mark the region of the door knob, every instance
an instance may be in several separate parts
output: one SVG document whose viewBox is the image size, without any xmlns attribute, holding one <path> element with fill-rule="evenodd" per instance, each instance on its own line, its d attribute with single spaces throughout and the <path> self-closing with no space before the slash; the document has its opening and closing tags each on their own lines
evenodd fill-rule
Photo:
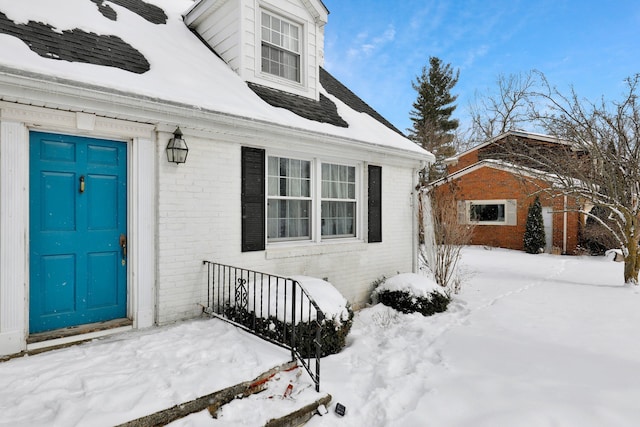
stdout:
<svg viewBox="0 0 640 427">
<path fill-rule="evenodd" d="M 125 235 L 121 234 L 120 236 L 119 243 L 122 249 L 122 265 L 124 266 L 126 262 L 127 252 L 127 240 Z"/>
</svg>

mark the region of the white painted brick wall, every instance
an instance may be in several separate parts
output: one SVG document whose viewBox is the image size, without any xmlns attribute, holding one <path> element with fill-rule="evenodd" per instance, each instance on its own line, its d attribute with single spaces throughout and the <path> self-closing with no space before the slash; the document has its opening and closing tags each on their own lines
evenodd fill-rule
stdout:
<svg viewBox="0 0 640 427">
<path fill-rule="evenodd" d="M 204 259 L 250 269 L 281 275 L 305 275 L 328 279 L 356 306 L 368 301 L 371 283 L 383 275 L 388 277 L 397 273 L 411 271 L 413 263 L 413 209 L 410 202 L 414 179 L 412 169 L 382 165 L 383 242 L 370 244 L 350 240 L 344 243 L 334 241 L 322 244 L 304 244 L 268 246 L 266 251 L 241 253 L 241 217 L 240 190 L 241 144 L 187 136 L 190 150 L 187 164 L 177 165 L 167 163 L 163 145 L 158 147 L 159 173 L 158 198 L 158 323 L 162 324 L 199 315 L 206 300 L 206 267 L 201 263 Z M 362 153 L 349 153 L 354 157 Z"/>
</svg>

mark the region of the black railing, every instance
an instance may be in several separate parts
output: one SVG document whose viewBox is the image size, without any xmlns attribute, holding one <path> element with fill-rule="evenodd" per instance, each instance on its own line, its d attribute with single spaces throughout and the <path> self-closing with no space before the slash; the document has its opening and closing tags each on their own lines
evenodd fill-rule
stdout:
<svg viewBox="0 0 640 427">
<path fill-rule="evenodd" d="M 312 378 L 317 392 L 320 386 L 320 366 L 322 329 L 325 316 L 313 299 L 299 283 L 293 279 L 216 263 L 204 260 L 202 264 L 207 265 L 208 288 L 206 313 L 230 322 L 268 341 L 290 350 L 292 360 L 298 360 Z"/>
</svg>

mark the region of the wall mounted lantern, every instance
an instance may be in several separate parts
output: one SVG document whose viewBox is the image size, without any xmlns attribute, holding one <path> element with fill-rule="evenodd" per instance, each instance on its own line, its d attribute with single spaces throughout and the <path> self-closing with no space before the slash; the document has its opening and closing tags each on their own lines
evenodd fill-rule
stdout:
<svg viewBox="0 0 640 427">
<path fill-rule="evenodd" d="M 168 161 L 178 164 L 185 163 L 189 150 L 187 145 L 183 137 L 181 130 L 177 127 L 173 134 L 173 138 L 170 139 L 166 148 L 167 156 Z"/>
</svg>

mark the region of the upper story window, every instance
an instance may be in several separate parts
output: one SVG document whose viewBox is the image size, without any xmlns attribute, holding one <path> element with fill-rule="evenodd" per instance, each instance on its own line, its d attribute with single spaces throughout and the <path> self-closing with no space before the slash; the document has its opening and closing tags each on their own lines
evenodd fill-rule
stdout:
<svg viewBox="0 0 640 427">
<path fill-rule="evenodd" d="M 300 26 L 265 12 L 261 12 L 261 71 L 297 82 L 301 82 L 301 39 L 300 41 L 301 30 Z"/>
</svg>

